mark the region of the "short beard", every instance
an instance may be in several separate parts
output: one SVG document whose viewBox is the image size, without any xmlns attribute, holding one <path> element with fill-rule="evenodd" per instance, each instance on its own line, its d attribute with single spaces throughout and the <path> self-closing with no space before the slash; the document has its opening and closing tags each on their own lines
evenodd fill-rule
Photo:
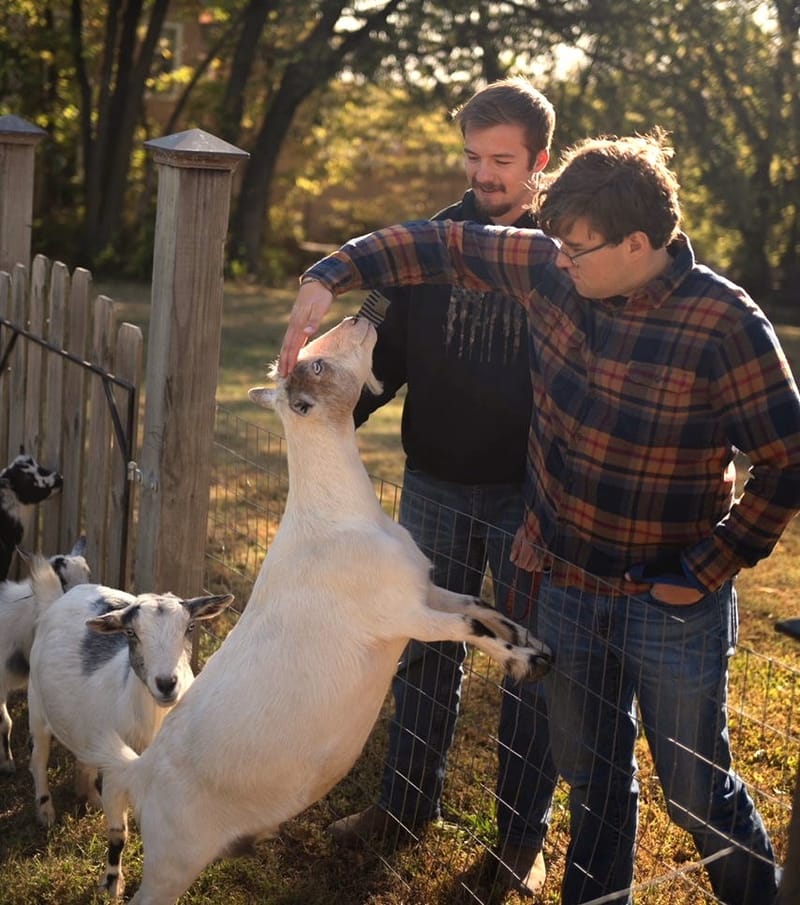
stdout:
<svg viewBox="0 0 800 905">
<path fill-rule="evenodd" d="M 475 193 L 475 201 L 476 209 L 482 217 L 489 219 L 504 216 L 512 210 L 513 206 L 506 198 L 498 199 L 496 203 L 488 205 Z"/>
</svg>

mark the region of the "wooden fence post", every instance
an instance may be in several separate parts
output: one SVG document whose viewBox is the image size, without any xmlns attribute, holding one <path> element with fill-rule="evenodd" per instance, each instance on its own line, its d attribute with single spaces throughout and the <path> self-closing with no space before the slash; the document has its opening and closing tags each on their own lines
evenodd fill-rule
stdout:
<svg viewBox="0 0 800 905">
<path fill-rule="evenodd" d="M 145 142 L 159 171 L 152 288 L 152 303 L 147 350 L 146 402 L 141 463 L 140 503 L 134 583 L 136 591 L 171 591 L 181 596 L 193 596 L 201 592 L 206 542 L 212 446 L 221 331 L 224 247 L 228 226 L 233 171 L 247 153 L 201 130 L 196 129 Z"/>
<path fill-rule="evenodd" d="M 35 147 L 46 134 L 44 130 L 15 115 L 0 116 L 0 271 L 12 272 L 15 265 L 21 262 L 26 268 L 30 265 L 31 253 L 31 238 L 33 211 L 34 167 Z"/>
</svg>

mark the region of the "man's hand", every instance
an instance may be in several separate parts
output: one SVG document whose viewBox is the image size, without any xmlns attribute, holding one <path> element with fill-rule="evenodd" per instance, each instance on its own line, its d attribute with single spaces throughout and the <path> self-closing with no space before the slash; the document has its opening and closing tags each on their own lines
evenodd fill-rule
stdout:
<svg viewBox="0 0 800 905">
<path fill-rule="evenodd" d="M 660 602 L 675 606 L 695 604 L 705 596 L 705 592 L 698 589 L 696 583 L 684 569 L 680 552 L 674 551 L 661 556 L 653 562 L 637 564 L 629 568 L 624 577 L 630 581 L 650 583 L 650 595 Z"/>
<path fill-rule="evenodd" d="M 525 534 L 525 527 L 523 524 L 517 531 L 513 540 L 510 555 L 510 559 L 517 567 L 530 572 L 535 571 L 539 565 L 539 557 L 536 547 L 527 540 Z"/>
<path fill-rule="evenodd" d="M 279 356 L 278 371 L 280 376 L 285 377 L 294 369 L 300 349 L 319 328 L 323 318 L 331 306 L 334 296 L 323 284 L 315 281 L 308 281 L 301 284 L 290 314 L 288 325 Z"/>
<path fill-rule="evenodd" d="M 685 606 L 695 604 L 705 596 L 703 593 L 691 588 L 678 586 L 669 584 L 653 583 L 650 587 L 650 594 L 652 598 L 658 601 L 669 605 L 680 606 Z"/>
</svg>

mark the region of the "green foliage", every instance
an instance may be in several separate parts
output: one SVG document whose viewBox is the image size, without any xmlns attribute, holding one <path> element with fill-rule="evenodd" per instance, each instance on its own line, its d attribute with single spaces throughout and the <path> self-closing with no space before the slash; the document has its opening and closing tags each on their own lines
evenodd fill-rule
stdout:
<svg viewBox="0 0 800 905">
<path fill-rule="evenodd" d="M 449 120 L 448 109 L 437 105 L 432 112 L 416 107 L 403 87 L 385 88 L 361 82 L 349 81 L 334 84 L 318 107 L 316 118 L 301 135 L 302 154 L 294 184 L 287 188 L 282 214 L 293 211 L 296 235 L 312 235 L 315 241 L 338 244 L 348 237 L 395 221 L 429 216 L 437 209 L 461 194 L 465 185 L 461 160 L 462 139 L 457 129 Z"/>
<path fill-rule="evenodd" d="M 251 5 L 244 0 L 221 0 L 202 9 L 202 24 L 195 5 L 171 0 L 166 21 L 181 24 L 193 42 L 178 66 L 163 32 L 153 49 L 153 61 L 140 88 L 129 87 L 125 53 L 105 36 L 110 14 L 122 15 L 122 1 L 81 0 L 62 5 L 43 0 L 7 0 L 0 8 L 0 112 L 19 115 L 45 128 L 49 135 L 38 150 L 34 247 L 75 263 L 85 248 L 116 269 L 147 273 L 149 230 L 138 227 L 143 216 L 152 216 L 153 181 L 140 150 L 144 138 L 197 126 L 252 151 L 236 180 L 246 192 L 234 201 L 232 223 L 255 192 L 256 206 L 238 226 L 237 242 L 243 245 L 268 225 L 261 253 L 267 271 L 279 281 L 305 263 L 304 242 L 331 242 L 392 220 L 426 215 L 461 191 L 458 137 L 447 115 L 481 83 L 514 72 L 531 75 L 557 106 L 556 149 L 587 134 L 643 131 L 657 123 L 672 131 L 687 223 L 700 256 L 758 293 L 795 286 L 800 275 L 800 74 L 799 13 L 793 0 L 734 0 L 701 4 L 693 0 L 606 0 L 602 3 L 516 3 L 505 0 L 404 0 L 292 0 Z M 141 54 L 149 16 L 168 0 L 154 0 L 140 7 L 133 58 Z M 117 127 L 119 110 L 139 110 L 136 129 Z M 236 70 L 237 52 L 253 37 L 245 70 Z M 110 147 L 100 141 L 103 123 L 113 129 Z M 241 255 L 231 243 L 232 270 Z"/>
<path fill-rule="evenodd" d="M 635 4 L 623 4 L 625 17 L 612 18 L 588 42 L 589 63 L 580 73 L 582 98 L 576 100 L 583 128 L 590 119 L 607 132 L 640 131 L 658 122 L 672 132 L 676 151 L 675 165 L 683 184 L 687 218 L 702 254 L 758 294 L 790 284 L 799 264 L 798 227 L 800 220 L 800 185 L 795 177 L 800 156 L 799 38 L 800 17 L 782 0 L 755 4 L 746 0 L 698 5 L 694 0 L 642 0 Z"/>
</svg>

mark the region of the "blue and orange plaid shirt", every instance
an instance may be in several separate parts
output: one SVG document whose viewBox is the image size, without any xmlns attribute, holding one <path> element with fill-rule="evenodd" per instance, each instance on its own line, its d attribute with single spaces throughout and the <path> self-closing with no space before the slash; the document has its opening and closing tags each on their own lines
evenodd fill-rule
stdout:
<svg viewBox="0 0 800 905">
<path fill-rule="evenodd" d="M 518 300 L 528 311 L 533 398 L 525 494 L 527 539 L 550 557 L 573 565 L 626 591 L 641 589 L 623 579 L 627 568 L 679 551 L 696 584 L 710 590 L 768 555 L 800 506 L 800 394 L 773 328 L 758 306 L 741 289 L 695 261 L 688 239 L 681 234 L 668 248 L 673 261 L 666 272 L 628 298 L 588 299 L 578 295 L 569 276 L 555 265 L 556 245 L 543 232 L 448 221 L 420 221 L 387 228 L 354 240 L 305 272 L 337 294 L 356 288 L 425 283 L 453 283 L 480 290 L 498 290 Z M 750 471 L 742 496 L 734 500 L 736 450 L 749 457 Z M 491 432 L 491 423 L 475 427 Z"/>
</svg>

